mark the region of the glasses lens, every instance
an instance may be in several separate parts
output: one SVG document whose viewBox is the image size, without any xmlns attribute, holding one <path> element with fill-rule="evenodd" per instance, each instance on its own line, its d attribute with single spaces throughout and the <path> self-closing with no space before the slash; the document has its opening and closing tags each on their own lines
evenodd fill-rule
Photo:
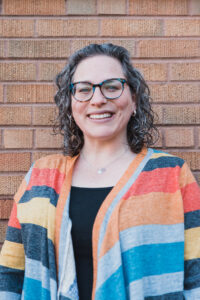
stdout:
<svg viewBox="0 0 200 300">
<path fill-rule="evenodd" d="M 121 95 L 123 90 L 123 86 L 121 82 L 122 81 L 120 81 L 116 79 L 111 79 L 113 80 L 108 80 L 103 83 L 102 88 L 101 87 L 102 92 L 106 98 L 113 99 L 117 98 Z"/>
<path fill-rule="evenodd" d="M 90 97 L 91 99 L 91 97 L 93 93 L 92 85 L 89 83 L 79 82 L 81 83 L 78 83 L 74 84 L 73 90 L 73 94 L 75 98 L 76 99 L 80 101 L 87 101 Z"/>
</svg>

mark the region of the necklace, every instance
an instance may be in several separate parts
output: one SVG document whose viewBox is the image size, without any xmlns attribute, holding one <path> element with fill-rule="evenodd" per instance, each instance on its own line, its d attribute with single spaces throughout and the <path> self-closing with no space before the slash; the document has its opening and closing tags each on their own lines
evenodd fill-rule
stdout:
<svg viewBox="0 0 200 300">
<path fill-rule="evenodd" d="M 126 151 L 124 151 L 114 159 L 110 161 L 107 165 L 103 167 L 97 168 L 97 171 L 96 171 L 98 175 L 100 175 L 106 172 L 107 171 L 107 167 L 112 164 L 125 154 L 128 150 L 128 149 L 128 148 L 124 150 Z M 95 167 L 90 163 L 88 162 L 83 153 L 81 153 L 81 155 L 86 163 L 93 168 Z"/>
</svg>

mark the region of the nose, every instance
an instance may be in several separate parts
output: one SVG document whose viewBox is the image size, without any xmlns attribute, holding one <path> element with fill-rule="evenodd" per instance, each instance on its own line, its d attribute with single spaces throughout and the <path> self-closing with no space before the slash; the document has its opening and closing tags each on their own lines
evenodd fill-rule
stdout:
<svg viewBox="0 0 200 300">
<path fill-rule="evenodd" d="M 101 106 L 103 104 L 107 103 L 107 100 L 101 92 L 100 88 L 101 87 L 97 86 L 96 85 L 95 90 L 92 97 L 90 101 L 91 104 L 94 105 Z"/>
</svg>

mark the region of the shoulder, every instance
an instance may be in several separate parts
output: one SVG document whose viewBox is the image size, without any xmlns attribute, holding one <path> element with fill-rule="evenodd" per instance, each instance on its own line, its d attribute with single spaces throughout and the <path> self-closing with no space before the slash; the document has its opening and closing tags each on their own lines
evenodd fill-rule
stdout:
<svg viewBox="0 0 200 300">
<path fill-rule="evenodd" d="M 145 171 L 150 171 L 156 169 L 161 169 L 165 168 L 170 169 L 181 169 L 185 163 L 185 162 L 183 159 L 168 153 L 160 150 L 150 149 L 149 150 L 151 151 L 151 155 L 145 167 Z"/>
<path fill-rule="evenodd" d="M 52 154 L 54 155 L 49 155 L 41 158 L 35 161 L 33 165 L 33 168 L 42 169 L 58 169 L 62 172 L 64 172 L 64 170 L 67 164 L 71 164 L 70 163 L 73 159 L 73 158 L 69 156 L 65 156 L 62 154 Z"/>
</svg>

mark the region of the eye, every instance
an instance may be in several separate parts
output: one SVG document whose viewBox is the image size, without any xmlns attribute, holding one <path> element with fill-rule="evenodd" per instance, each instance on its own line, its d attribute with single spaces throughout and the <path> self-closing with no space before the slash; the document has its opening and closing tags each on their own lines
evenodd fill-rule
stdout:
<svg viewBox="0 0 200 300">
<path fill-rule="evenodd" d="M 90 85 L 86 85 L 86 84 L 79 83 L 78 85 L 77 83 L 76 90 L 77 93 L 86 94 L 91 92 L 92 88 Z"/>
<path fill-rule="evenodd" d="M 104 83 L 103 87 L 105 91 L 110 92 L 115 92 L 121 89 L 121 85 L 120 82 L 116 81 L 112 82 L 108 82 Z"/>
</svg>

